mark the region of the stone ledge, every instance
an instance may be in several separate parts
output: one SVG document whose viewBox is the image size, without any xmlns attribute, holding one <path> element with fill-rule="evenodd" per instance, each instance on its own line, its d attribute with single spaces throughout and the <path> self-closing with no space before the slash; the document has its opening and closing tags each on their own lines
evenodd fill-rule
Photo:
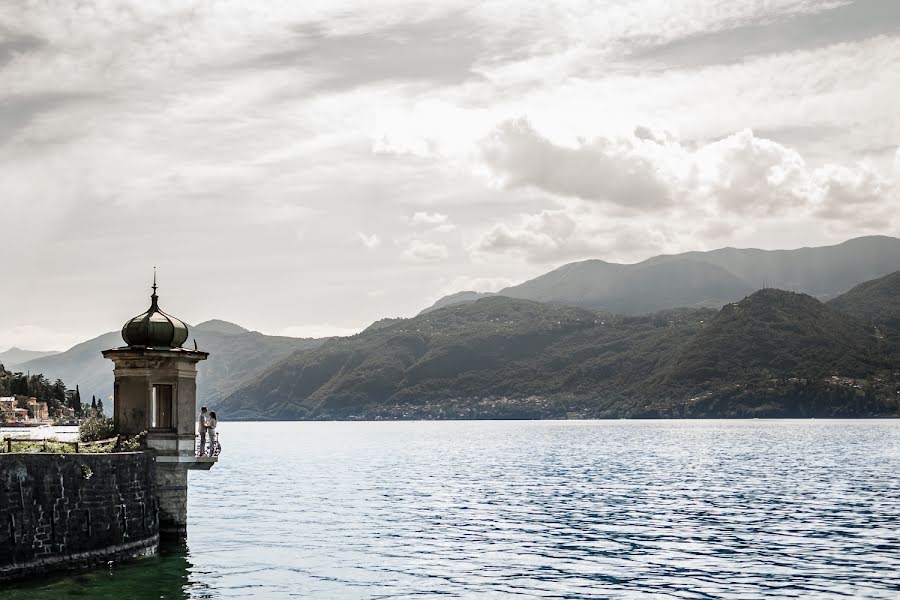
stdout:
<svg viewBox="0 0 900 600">
<path fill-rule="evenodd" d="M 86 569 L 112 561 L 117 561 L 149 555 L 156 553 L 159 545 L 159 534 L 154 534 L 149 538 L 70 555 L 60 555 L 37 559 L 26 562 L 0 566 L 0 581 L 9 581 L 21 579 L 34 575 L 43 575 L 49 572 L 74 571 Z"/>
</svg>

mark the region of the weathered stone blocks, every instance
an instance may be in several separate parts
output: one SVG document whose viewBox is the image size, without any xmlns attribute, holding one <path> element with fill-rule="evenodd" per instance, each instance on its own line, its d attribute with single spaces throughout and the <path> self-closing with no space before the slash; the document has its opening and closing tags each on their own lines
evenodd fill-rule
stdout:
<svg viewBox="0 0 900 600">
<path fill-rule="evenodd" d="M 159 538 L 159 509 L 157 497 L 154 459 L 149 453 L 115 453 L 111 454 L 0 454 L 0 581 L 58 570 L 76 569 L 157 551 Z"/>
</svg>

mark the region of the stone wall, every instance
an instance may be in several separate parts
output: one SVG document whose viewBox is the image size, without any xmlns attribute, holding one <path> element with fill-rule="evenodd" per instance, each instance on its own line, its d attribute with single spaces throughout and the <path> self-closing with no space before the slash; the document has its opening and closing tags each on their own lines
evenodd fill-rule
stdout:
<svg viewBox="0 0 900 600">
<path fill-rule="evenodd" d="M 0 454 L 0 581 L 59 570 L 76 569 L 157 551 L 159 539 L 158 505 L 153 457 L 146 453 L 116 453 L 112 454 Z"/>
</svg>

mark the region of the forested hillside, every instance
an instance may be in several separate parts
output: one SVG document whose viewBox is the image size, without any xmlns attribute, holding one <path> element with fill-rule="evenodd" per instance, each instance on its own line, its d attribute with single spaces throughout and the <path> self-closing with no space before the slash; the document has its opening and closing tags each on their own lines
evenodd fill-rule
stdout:
<svg viewBox="0 0 900 600">
<path fill-rule="evenodd" d="M 438 309 L 411 319 L 391 321 L 352 337 L 331 340 L 315 349 L 296 353 L 255 380 L 249 382 L 220 403 L 220 410 L 234 418 L 304 419 L 309 418 L 533 418 L 687 416 L 857 416 L 897 413 L 897 378 L 894 346 L 884 343 L 869 324 L 806 295 L 766 288 L 717 311 L 706 309 L 679 309 L 641 317 L 615 316 L 585 309 L 494 296 Z"/>
</svg>

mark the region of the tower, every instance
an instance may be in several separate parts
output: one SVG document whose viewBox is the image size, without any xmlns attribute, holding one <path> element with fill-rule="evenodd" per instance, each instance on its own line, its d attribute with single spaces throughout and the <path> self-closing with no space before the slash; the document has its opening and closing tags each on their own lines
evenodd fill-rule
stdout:
<svg viewBox="0 0 900 600">
<path fill-rule="evenodd" d="M 134 435 L 147 430 L 147 447 L 155 453 L 161 536 L 181 538 L 186 535 L 188 469 L 209 470 L 218 457 L 195 456 L 196 392 L 197 363 L 207 358 L 209 353 L 182 348 L 182 344 L 188 339 L 188 326 L 183 322 L 159 309 L 155 271 L 150 308 L 127 322 L 121 330 L 125 346 L 103 351 L 103 356 L 114 362 L 114 407 L 113 416 L 117 432 L 121 435 Z"/>
</svg>

